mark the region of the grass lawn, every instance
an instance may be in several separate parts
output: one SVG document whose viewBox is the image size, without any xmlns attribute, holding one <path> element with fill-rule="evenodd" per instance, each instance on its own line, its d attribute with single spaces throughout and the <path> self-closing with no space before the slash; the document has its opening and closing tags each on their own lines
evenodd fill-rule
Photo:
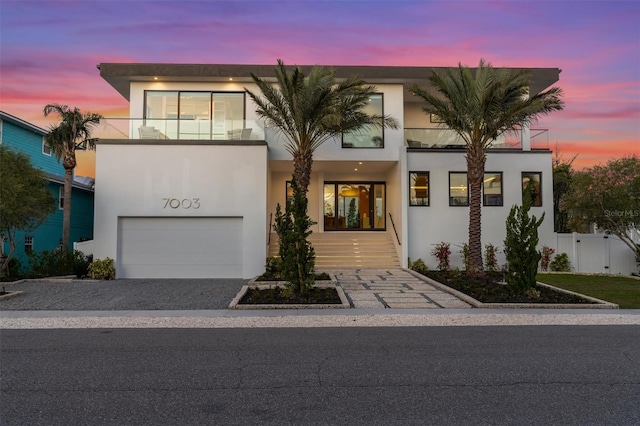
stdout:
<svg viewBox="0 0 640 426">
<path fill-rule="evenodd" d="M 550 274 L 538 273 L 537 280 L 544 283 L 614 303 L 618 304 L 621 309 L 640 309 L 640 280 L 622 276 L 599 276 L 568 274 Z"/>
</svg>

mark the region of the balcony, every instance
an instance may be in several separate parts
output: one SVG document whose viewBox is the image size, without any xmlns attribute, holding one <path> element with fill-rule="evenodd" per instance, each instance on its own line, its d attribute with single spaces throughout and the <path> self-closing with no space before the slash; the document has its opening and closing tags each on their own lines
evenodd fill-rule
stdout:
<svg viewBox="0 0 640 426">
<path fill-rule="evenodd" d="M 93 136 L 102 139 L 132 139 L 137 140 L 141 139 L 154 140 L 237 140 L 241 141 L 260 140 L 265 140 L 265 131 L 262 123 L 251 120 L 208 120 L 186 119 L 140 119 L 118 118 L 105 118 L 100 121 L 100 125 L 93 131 Z"/>
<path fill-rule="evenodd" d="M 405 145 L 409 148 L 432 149 L 465 149 L 465 143 L 456 132 L 450 129 L 432 128 L 405 128 L 404 134 L 405 138 Z M 516 134 L 511 132 L 501 136 L 492 143 L 490 149 L 499 149 L 522 150 L 519 132 Z M 540 149 L 549 150 L 548 133 L 548 129 L 530 129 L 530 133 L 531 149 L 535 150 Z"/>
</svg>

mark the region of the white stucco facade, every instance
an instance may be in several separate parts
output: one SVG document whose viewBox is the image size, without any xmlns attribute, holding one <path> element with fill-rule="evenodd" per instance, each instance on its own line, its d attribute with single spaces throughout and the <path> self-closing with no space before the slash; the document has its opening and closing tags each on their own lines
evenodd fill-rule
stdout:
<svg viewBox="0 0 640 426">
<path fill-rule="evenodd" d="M 167 64 L 103 64 L 102 75 L 130 101 L 130 139 L 100 141 L 97 145 L 95 207 L 95 258 L 114 258 L 118 277 L 253 277 L 263 272 L 270 229 L 277 204 L 284 205 L 292 171 L 291 156 L 283 147 L 282 137 L 272 129 L 265 130 L 249 97 L 244 95 L 243 127 L 254 128 L 248 140 L 179 140 L 164 136 L 158 140 L 140 140 L 137 131 L 149 111 L 145 101 L 148 92 L 205 93 L 243 93 L 245 89 L 259 92 L 247 74 L 254 72 L 268 76 L 271 69 L 258 66 L 178 66 Z M 376 147 L 358 148 L 344 146 L 340 138 L 328 141 L 315 152 L 308 198 L 309 215 L 316 222 L 312 232 L 339 232 L 342 225 L 336 207 L 335 220 L 328 216 L 329 191 L 333 185 L 336 199 L 341 189 L 350 186 L 373 192 L 366 197 L 371 207 L 359 208 L 359 232 L 387 232 L 395 244 L 400 263 L 406 267 L 408 259 L 422 258 L 429 267 L 437 266 L 431 252 L 435 244 L 444 241 L 452 244 L 452 267 L 463 267 L 458 251 L 468 237 L 468 206 L 450 206 L 450 172 L 466 172 L 464 149 L 447 149 L 456 135 L 441 133 L 442 128 L 421 110 L 421 106 L 407 90 L 407 84 L 429 76 L 426 70 L 397 67 L 359 67 L 382 96 L 383 112 L 399 121 L 399 129 L 384 129 L 382 145 Z M 521 204 L 523 171 L 541 175 L 541 206 L 532 208 L 531 213 L 539 217 L 545 212 L 546 217 L 539 231 L 541 246 L 554 244 L 551 152 L 547 149 L 531 150 L 527 139 L 516 149 L 495 149 L 487 154 L 486 172 L 501 173 L 502 205 L 482 206 L 482 241 L 502 248 L 505 235 L 505 222 L 512 205 Z M 425 206 L 410 206 L 411 172 L 428 172 L 429 203 Z M 541 90 L 556 81 L 560 70 L 550 69 L 551 78 L 542 78 L 536 90 Z M 433 137 L 430 143 L 422 143 L 419 148 L 408 144 L 415 135 Z M 403 74 L 414 76 L 403 82 Z M 341 214 L 347 216 L 345 204 Z M 501 253 L 498 262 L 505 262 Z"/>
<path fill-rule="evenodd" d="M 96 176 L 100 177 L 96 184 L 95 217 L 95 239 L 94 256 L 101 259 L 107 257 L 114 259 L 117 271 L 121 271 L 123 262 L 119 257 L 119 242 L 122 238 L 119 223 L 123 218 L 240 218 L 242 230 L 242 277 L 249 278 L 262 272 L 266 255 L 264 240 L 267 232 L 266 216 L 267 194 L 267 145 L 229 146 L 208 144 L 188 145 L 181 144 L 151 145 L 135 145 L 123 140 L 123 143 L 99 143 L 97 147 Z M 197 276 L 188 262 L 175 262 L 163 276 L 205 278 L 210 276 Z M 154 266 L 150 266 L 146 277 L 156 277 Z"/>
</svg>

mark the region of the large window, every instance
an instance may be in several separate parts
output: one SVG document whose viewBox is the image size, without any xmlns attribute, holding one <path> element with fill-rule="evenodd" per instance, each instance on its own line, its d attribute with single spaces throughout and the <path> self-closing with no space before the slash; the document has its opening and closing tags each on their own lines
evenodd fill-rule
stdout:
<svg viewBox="0 0 640 426">
<path fill-rule="evenodd" d="M 524 197 L 524 192 L 527 186 L 531 183 L 532 187 L 532 206 L 537 207 L 542 206 L 542 197 L 541 172 L 522 172 L 522 191 Z"/>
<path fill-rule="evenodd" d="M 467 172 L 449 172 L 449 206 L 469 206 L 469 192 L 467 176 Z"/>
<path fill-rule="evenodd" d="M 502 172 L 485 172 L 484 176 L 483 185 L 483 206 L 503 206 L 502 176 Z"/>
<path fill-rule="evenodd" d="M 183 91 L 145 91 L 144 125 L 145 131 L 150 129 L 155 138 L 164 139 L 232 139 L 236 132 L 241 135 L 242 129 L 246 130 L 244 93 L 232 92 Z M 141 129 L 141 138 L 143 134 Z"/>
<path fill-rule="evenodd" d="M 345 148 L 384 148 L 384 133 L 382 127 L 364 126 L 361 130 L 355 131 L 343 134 L 342 147 Z M 370 115 L 384 116 L 383 105 L 383 94 L 375 94 L 370 97 L 368 105 L 364 108 L 364 112 Z"/>
<path fill-rule="evenodd" d="M 410 182 L 410 206 L 429 206 L 429 172 L 410 172 L 409 176 Z"/>
</svg>

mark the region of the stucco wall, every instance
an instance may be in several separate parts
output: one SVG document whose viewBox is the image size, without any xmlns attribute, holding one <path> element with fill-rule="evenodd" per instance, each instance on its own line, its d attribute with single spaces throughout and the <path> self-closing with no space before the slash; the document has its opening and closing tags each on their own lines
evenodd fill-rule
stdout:
<svg viewBox="0 0 640 426">
<path fill-rule="evenodd" d="M 462 268 L 463 264 L 459 251 L 462 244 L 468 241 L 468 207 L 449 207 L 449 172 L 461 171 L 466 173 L 466 161 L 463 153 L 427 152 L 409 152 L 407 160 L 407 173 L 414 171 L 428 171 L 430 180 L 429 185 L 430 206 L 408 206 L 408 255 L 413 259 L 422 258 L 429 267 L 436 268 L 437 262 L 430 253 L 434 246 L 442 241 L 451 243 L 452 266 Z M 483 250 L 485 244 L 490 243 L 502 249 L 498 258 L 500 264 L 504 263 L 503 247 L 506 234 L 505 221 L 513 204 L 521 205 L 522 198 L 521 179 L 521 172 L 542 172 L 542 207 L 531 207 L 530 213 L 539 218 L 544 211 L 545 218 L 539 230 L 540 245 L 554 246 L 555 240 L 553 230 L 552 171 L 551 153 L 546 151 L 516 152 L 511 153 L 488 153 L 485 171 L 503 172 L 503 206 L 482 206 L 482 236 Z"/>
<path fill-rule="evenodd" d="M 267 214 L 267 145 L 253 145 L 177 144 L 173 145 L 159 144 L 110 143 L 115 141 L 105 141 L 97 145 L 96 175 L 95 225 L 94 232 L 96 258 L 110 257 L 117 260 L 118 217 L 243 217 L 243 278 L 250 278 L 262 272 L 266 255 L 265 245 L 267 229 L 265 218 Z M 172 208 L 166 205 L 166 198 L 198 200 L 199 208 Z"/>
</svg>

